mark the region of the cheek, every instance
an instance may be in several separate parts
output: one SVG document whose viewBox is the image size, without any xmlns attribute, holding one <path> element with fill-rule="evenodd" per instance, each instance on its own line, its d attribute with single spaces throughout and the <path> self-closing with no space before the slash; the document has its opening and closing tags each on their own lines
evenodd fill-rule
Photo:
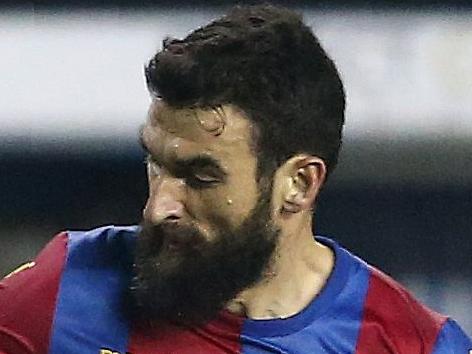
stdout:
<svg viewBox="0 0 472 354">
<path fill-rule="evenodd" d="M 255 205 L 258 197 L 256 183 L 243 182 L 239 180 L 233 182 L 229 181 L 226 185 L 217 187 L 211 190 L 193 191 L 189 191 L 188 198 L 188 204 L 189 212 L 195 217 L 197 222 L 205 224 L 210 227 L 218 220 L 223 220 L 230 225 L 237 228 L 247 217 Z"/>
</svg>

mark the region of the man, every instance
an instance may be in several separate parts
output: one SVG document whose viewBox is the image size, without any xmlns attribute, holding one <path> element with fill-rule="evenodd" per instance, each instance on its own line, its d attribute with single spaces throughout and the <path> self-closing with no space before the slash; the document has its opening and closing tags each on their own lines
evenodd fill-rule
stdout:
<svg viewBox="0 0 472 354">
<path fill-rule="evenodd" d="M 3 280 L 0 290 L 0 352 L 11 354 L 26 353 L 134 353 L 373 353 L 469 353 L 472 344 L 455 322 L 424 307 L 396 282 L 352 255 L 329 239 L 313 236 L 313 209 L 321 189 L 336 165 L 344 119 L 344 91 L 336 69 L 308 27 L 291 11 L 270 6 L 236 7 L 228 15 L 193 32 L 183 40 L 167 39 L 146 68 L 146 77 L 152 100 L 147 120 L 141 131 L 141 142 L 146 151 L 149 194 L 141 227 L 106 227 L 86 232 L 65 232 L 55 237 L 34 262 Z"/>
</svg>

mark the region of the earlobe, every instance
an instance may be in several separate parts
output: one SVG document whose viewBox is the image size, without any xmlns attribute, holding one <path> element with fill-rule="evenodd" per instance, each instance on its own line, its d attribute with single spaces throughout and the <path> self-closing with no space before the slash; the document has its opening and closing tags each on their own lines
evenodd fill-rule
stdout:
<svg viewBox="0 0 472 354">
<path fill-rule="evenodd" d="M 289 179 L 282 208 L 282 212 L 291 213 L 297 213 L 304 210 L 308 210 L 312 209 L 314 203 L 324 181 L 326 173 L 326 167 L 324 161 L 317 157 L 311 156 L 299 156 L 294 158 L 294 161 L 289 160 L 293 165 L 288 169 L 292 171 L 291 176 L 287 176 Z"/>
<path fill-rule="evenodd" d="M 295 191 L 294 191 L 286 197 L 283 204 L 282 209 L 283 212 L 292 213 L 297 213 L 301 211 L 302 210 L 301 206 L 302 204 L 299 199 L 300 194 Z"/>
<path fill-rule="evenodd" d="M 288 190 L 287 190 L 283 206 L 283 211 L 290 213 L 299 213 L 302 209 L 303 203 L 303 199 L 306 192 L 306 184 L 303 178 L 299 173 L 295 176 L 289 176 Z"/>
</svg>

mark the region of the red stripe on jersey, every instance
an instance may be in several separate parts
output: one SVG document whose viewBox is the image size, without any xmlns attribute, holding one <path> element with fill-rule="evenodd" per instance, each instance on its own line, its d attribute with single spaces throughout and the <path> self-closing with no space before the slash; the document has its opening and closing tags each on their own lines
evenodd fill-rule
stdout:
<svg viewBox="0 0 472 354">
<path fill-rule="evenodd" d="M 128 349 L 129 353 L 150 354 L 173 354 L 177 353 L 182 354 L 198 354 L 241 353 L 240 335 L 243 322 L 243 318 L 235 316 L 229 313 L 222 312 L 219 317 L 200 328 L 186 328 L 173 325 L 168 325 L 152 329 L 152 333 L 140 331 L 137 326 L 132 330 Z"/>
<path fill-rule="evenodd" d="M 431 354 L 438 334 L 446 319 L 446 318 L 425 307 L 400 285 L 391 278 L 377 270 L 370 267 L 371 274 L 368 291 L 364 307 L 364 314 L 356 349 L 356 354 L 409 354 L 414 353 Z"/>
<path fill-rule="evenodd" d="M 65 260 L 67 240 L 67 236 L 65 232 L 56 236 L 43 250 L 36 259 L 34 266 L 19 272 L 3 280 L 0 285 L 0 353 L 3 349 L 8 353 L 23 353 L 46 354 L 48 350 L 49 338 L 53 320 L 60 278 Z M 24 348 L 21 352 L 12 348 Z M 11 346 L 6 348 L 8 342 Z"/>
</svg>

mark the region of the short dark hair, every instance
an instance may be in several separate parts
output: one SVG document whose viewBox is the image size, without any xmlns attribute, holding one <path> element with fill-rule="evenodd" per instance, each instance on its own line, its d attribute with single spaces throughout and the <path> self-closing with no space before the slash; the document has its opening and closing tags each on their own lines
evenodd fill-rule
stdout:
<svg viewBox="0 0 472 354">
<path fill-rule="evenodd" d="M 228 14 L 193 32 L 182 40 L 166 38 L 163 42 L 163 49 L 151 59 L 145 70 L 148 87 L 151 93 L 162 98 L 168 104 L 178 107 L 192 106 L 199 107 L 213 107 L 225 104 L 233 104 L 242 110 L 256 124 L 255 139 L 257 150 L 259 173 L 273 171 L 289 158 L 298 153 L 307 153 L 322 158 L 326 164 L 329 174 L 336 165 L 341 144 L 344 119 L 345 97 L 343 86 L 336 68 L 309 27 L 304 24 L 301 16 L 290 10 L 269 5 L 234 7 Z"/>
</svg>

